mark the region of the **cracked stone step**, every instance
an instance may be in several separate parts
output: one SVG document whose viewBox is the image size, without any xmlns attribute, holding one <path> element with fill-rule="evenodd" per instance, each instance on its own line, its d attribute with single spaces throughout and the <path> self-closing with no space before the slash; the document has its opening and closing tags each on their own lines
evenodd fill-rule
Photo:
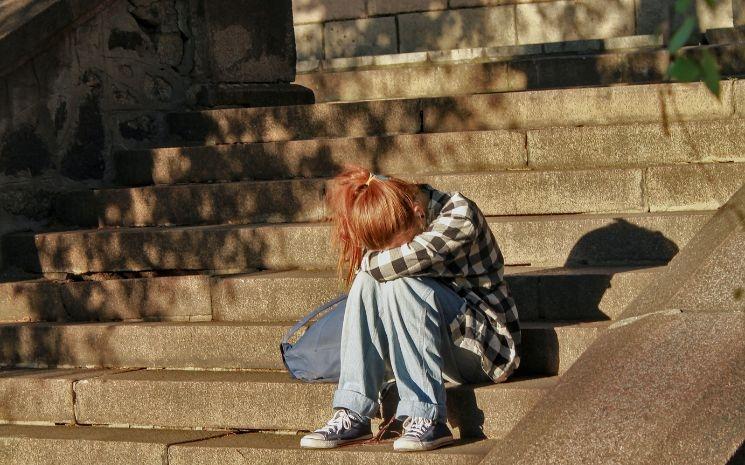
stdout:
<svg viewBox="0 0 745 465">
<path fill-rule="evenodd" d="M 174 371 L 170 370 L 142 370 L 85 380 L 75 384 L 77 420 L 84 424 L 120 424 L 183 428 L 198 425 L 208 428 L 228 428 L 274 430 L 312 430 L 323 424 L 331 414 L 331 402 L 336 383 L 304 383 L 293 380 L 284 373 Z M 492 438 L 505 436 L 556 381 L 556 377 L 534 378 L 516 376 L 503 383 L 479 385 L 448 385 L 448 419 L 456 434 L 463 437 L 486 436 Z"/>
<path fill-rule="evenodd" d="M 0 366 L 13 367 L 96 367 L 127 368 L 135 367 L 219 370 L 230 369 L 250 370 L 255 369 L 284 370 L 278 343 L 293 323 L 199 322 L 190 323 L 170 322 L 116 322 L 112 323 L 28 323 L 0 325 Z M 520 368 L 521 372 L 553 374 L 564 372 L 609 323 L 602 321 L 585 323 L 575 322 L 525 322 L 521 324 L 523 337 L 523 358 Z"/>
<path fill-rule="evenodd" d="M 329 224 L 298 223 L 278 225 L 251 225 L 133 228 L 9 234 L 3 237 L 3 252 L 6 262 L 31 272 L 64 272 L 76 274 L 111 271 L 176 270 L 213 270 L 232 273 L 261 269 L 332 269 L 335 265 L 335 255 L 330 248 Z M 668 262 L 712 215 L 713 211 L 688 212 L 499 217 L 489 219 L 489 224 L 504 254 L 507 265 L 530 265 L 534 266 L 659 264 Z"/>
<path fill-rule="evenodd" d="M 487 216 L 564 214 L 578 213 L 638 212 L 663 210 L 682 211 L 688 209 L 716 209 L 738 190 L 745 178 L 745 163 L 723 163 L 703 166 L 675 165 L 644 168 L 544 171 L 526 170 L 487 173 L 483 172 L 420 176 L 402 175 L 409 182 L 428 183 L 442 190 L 460 192 L 472 199 Z M 177 225 L 308 222 L 323 221 L 329 214 L 322 199 L 327 185 L 326 179 L 300 179 L 287 181 L 239 182 L 90 190 L 63 195 L 57 206 L 57 215 L 67 223 L 82 226 L 116 227 Z M 679 185 L 693 184 L 681 195 Z"/>
<path fill-rule="evenodd" d="M 479 463 L 494 444 L 494 440 L 460 440 L 454 445 L 428 452 L 403 454 L 393 451 L 390 443 L 371 446 L 350 446 L 333 450 L 308 450 L 299 448 L 300 435 L 256 432 L 206 431 L 69 426 L 34 426 L 0 425 L 0 462 L 9 464 L 38 465 L 84 465 L 117 464 L 162 465 L 166 462 L 171 465 L 191 465 L 213 463 L 228 465 L 274 464 L 291 465 L 305 465 L 309 462 L 322 462 L 331 465 L 352 463 L 369 464 L 392 462 L 403 464 L 419 464 L 426 457 L 427 463 L 446 465 L 469 465 Z"/>
<path fill-rule="evenodd" d="M 520 131 L 508 130 L 451 132 L 377 137 L 320 139 L 265 143 L 243 143 L 189 147 L 159 148 L 116 152 L 115 157 L 118 184 L 126 186 L 248 180 L 325 177 L 335 175 L 344 163 L 355 163 L 380 172 L 425 175 L 430 174 L 513 169 L 570 169 L 638 166 L 672 163 L 745 161 L 745 122 L 741 119 L 703 121 L 648 123 L 596 126 L 546 128 Z"/>
<path fill-rule="evenodd" d="M 701 83 L 658 84 L 511 92 L 434 98 L 385 100 L 262 108 L 238 108 L 172 113 L 166 116 L 172 136 L 170 146 L 249 142 L 264 142 L 336 137 L 349 137 L 496 129 L 528 129 L 563 126 L 601 125 L 713 119 L 722 119 L 742 112 L 736 103 L 745 99 L 742 81 L 722 81 L 722 98 L 720 103 Z"/>
<path fill-rule="evenodd" d="M 163 465 L 170 446 L 224 436 L 230 433 L 221 431 L 202 431 L 176 430 L 78 427 L 56 426 L 0 425 L 0 463 L 24 465 L 87 465 L 112 464 Z M 190 455 L 185 453 L 184 460 L 188 460 Z"/>
<path fill-rule="evenodd" d="M 335 272 L 330 270 L 312 271 L 295 270 L 284 272 L 263 272 L 211 277 L 200 275 L 71 282 L 38 280 L 0 284 L 0 322 L 27 322 L 38 321 L 81 322 L 134 320 L 175 321 L 241 321 L 260 322 L 298 320 L 316 306 L 337 296 L 342 290 Z M 505 276 L 518 307 L 521 320 L 595 320 L 614 319 L 660 267 L 599 267 L 566 268 L 506 267 Z"/>
</svg>

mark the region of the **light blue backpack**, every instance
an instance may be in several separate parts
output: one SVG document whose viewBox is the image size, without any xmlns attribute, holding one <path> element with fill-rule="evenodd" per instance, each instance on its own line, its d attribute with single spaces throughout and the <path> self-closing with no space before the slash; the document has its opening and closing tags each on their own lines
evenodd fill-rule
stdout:
<svg viewBox="0 0 745 465">
<path fill-rule="evenodd" d="M 284 336 L 280 345 L 280 349 L 284 363 L 293 378 L 311 382 L 338 382 L 340 371 L 340 355 L 341 335 L 347 294 L 343 294 L 338 297 L 321 305 L 307 315 L 289 330 Z M 293 344 L 289 343 L 290 339 L 303 327 L 307 325 L 309 321 L 324 312 L 328 312 L 308 327 L 305 333 Z"/>
</svg>

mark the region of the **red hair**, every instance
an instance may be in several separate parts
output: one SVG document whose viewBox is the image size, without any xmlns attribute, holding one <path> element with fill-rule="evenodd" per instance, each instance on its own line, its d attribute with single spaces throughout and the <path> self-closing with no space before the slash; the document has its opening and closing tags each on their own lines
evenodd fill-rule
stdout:
<svg viewBox="0 0 745 465">
<path fill-rule="evenodd" d="M 325 198 L 333 223 L 332 241 L 339 251 L 338 270 L 339 276 L 348 287 L 353 279 L 364 253 L 364 249 L 379 250 L 386 248 L 399 234 L 419 225 L 415 210 L 417 186 L 397 178 L 390 177 L 386 179 L 371 176 L 370 171 L 360 166 L 346 165 L 342 172 L 331 180 L 328 185 Z"/>
</svg>

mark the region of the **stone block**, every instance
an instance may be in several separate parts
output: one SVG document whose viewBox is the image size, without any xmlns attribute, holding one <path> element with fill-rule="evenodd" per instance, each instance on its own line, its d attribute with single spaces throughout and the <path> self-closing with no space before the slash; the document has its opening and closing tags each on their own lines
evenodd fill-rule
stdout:
<svg viewBox="0 0 745 465">
<path fill-rule="evenodd" d="M 443 10 L 448 8 L 448 4 L 447 0 L 401 0 L 394 2 L 387 0 L 368 0 L 367 5 L 368 14 L 375 16 L 420 11 L 428 11 Z"/>
<path fill-rule="evenodd" d="M 621 37 L 612 37 L 603 39 L 603 45 L 605 50 L 630 49 L 635 49 L 647 47 L 663 47 L 663 40 L 661 35 L 651 34 L 647 34 L 645 35 L 637 35 Z"/>
<path fill-rule="evenodd" d="M 353 163 L 396 175 L 408 173 L 429 174 L 459 170 L 474 171 L 485 169 L 524 168 L 526 164 L 523 136 L 515 131 L 473 131 L 460 133 L 418 134 L 382 137 L 311 140 L 256 144 L 221 145 L 202 147 L 167 148 L 148 150 L 119 152 L 115 155 L 117 180 L 122 185 L 197 183 L 209 181 L 229 181 L 245 179 L 274 180 L 290 177 L 328 177 L 337 173 L 344 162 Z M 450 155 L 446 157 L 438 156 L 443 147 L 447 147 Z M 493 150 L 496 145 L 501 150 Z"/>
<path fill-rule="evenodd" d="M 733 16 L 733 20 L 734 26 L 745 26 L 745 0 L 732 0 Z"/>
<path fill-rule="evenodd" d="M 104 88 L 104 109 L 113 111 L 128 110 L 134 111 L 143 109 L 154 110 L 172 110 L 183 108 L 186 98 L 187 81 L 171 67 L 158 64 L 133 63 L 131 59 L 125 58 L 109 58 L 106 62 L 107 71 L 109 77 Z"/>
<path fill-rule="evenodd" d="M 745 154 L 745 124 L 739 120 L 724 120 L 661 124 L 635 124 L 619 126 L 568 128 L 548 128 L 528 132 L 528 149 L 530 165 L 536 169 L 647 165 L 660 163 L 745 161 Z"/>
<path fill-rule="evenodd" d="M 284 434 L 252 433 L 219 439 L 196 442 L 170 447 L 168 459 L 170 465 L 194 465 L 202 463 L 219 463 L 223 465 L 252 465 L 265 464 L 304 465 L 311 463 L 321 463 L 329 465 L 341 465 L 351 462 L 361 465 L 370 465 L 393 462 L 403 465 L 413 465 L 421 463 L 421 456 L 417 454 L 403 454 L 393 451 L 389 444 L 347 446 L 340 450 L 322 450 L 300 449 L 300 434 Z M 489 440 L 472 442 L 463 442 L 429 452 L 426 463 L 436 465 L 476 465 L 493 443 Z"/>
<path fill-rule="evenodd" d="M 656 166 L 648 168 L 646 175 L 646 190 L 650 211 L 695 210 L 714 210 L 720 207 L 745 184 L 745 163 L 712 163 L 681 166 Z"/>
<path fill-rule="evenodd" d="M 405 52 L 432 50 L 447 50 L 452 49 L 512 45 L 516 44 L 514 10 L 513 6 L 497 6 L 499 7 L 439 11 L 420 13 L 403 14 L 398 16 L 400 36 L 400 51 Z"/>
<path fill-rule="evenodd" d="M 292 0 L 293 20 L 295 24 L 318 23 L 343 19 L 354 19 L 366 17 L 365 0 Z"/>
<path fill-rule="evenodd" d="M 325 224 L 305 224 L 288 225 L 209 226 L 172 228 L 122 228 L 37 234 L 29 233 L 9 234 L 3 237 L 3 252 L 7 262 L 31 271 L 81 273 L 111 271 L 134 271 L 159 269 L 251 271 L 257 269 L 329 269 L 335 266 L 336 261 L 329 245 L 329 227 Z M 554 266 L 567 263 L 583 265 L 640 264 L 658 264 L 668 262 L 712 214 L 708 212 L 671 212 L 652 214 L 615 214 L 503 217 L 490 219 L 490 226 L 500 244 L 508 265 Z"/>
<path fill-rule="evenodd" d="M 390 54 L 398 52 L 398 39 L 395 17 L 383 17 L 345 21 L 329 22 L 324 25 L 324 36 L 325 58 L 332 58 L 368 55 Z"/>
<path fill-rule="evenodd" d="M 45 465 L 53 463 L 60 465 L 77 465 L 88 463 L 119 465 L 131 464 L 146 465 L 162 465 L 170 445 L 200 440 L 224 435 L 225 432 L 191 431 L 182 431 L 96 427 L 13 426 L 0 426 L 0 462 L 27 465 Z"/>
<path fill-rule="evenodd" d="M 696 234 L 669 265 L 666 271 L 649 284 L 625 310 L 622 317 L 629 318 L 641 316 L 658 310 L 673 309 L 685 312 L 743 312 L 745 295 L 745 263 L 742 259 L 742 249 L 745 239 L 743 232 L 745 213 L 745 187 L 741 187 Z"/>
<path fill-rule="evenodd" d="M 598 126 L 602 125 L 708 119 L 730 117 L 733 112 L 733 100 L 728 81 L 722 81 L 722 100 L 717 99 L 701 83 L 678 85 L 657 84 L 638 86 L 608 87 L 594 87 L 492 94 L 422 100 L 424 132 L 473 130 L 491 128 L 543 128 L 555 126 Z"/>
<path fill-rule="evenodd" d="M 31 111 L 41 102 L 42 98 L 39 87 L 36 80 L 33 61 L 30 60 L 4 77 L 8 90 L 9 109 L 14 118 L 14 125 L 18 126 L 21 122 L 21 116 Z M 29 122 L 36 123 L 36 118 L 32 118 Z"/>
<path fill-rule="evenodd" d="M 167 370 L 142 370 L 76 383 L 75 389 L 78 406 L 79 421 L 83 424 L 116 423 L 120 424 L 160 426 L 167 425 L 201 426 L 207 428 L 221 428 L 305 430 L 328 419 L 333 391 L 335 387 L 333 383 L 302 383 L 292 379 L 285 373 L 171 371 Z M 500 437 L 507 433 L 555 382 L 555 378 L 534 379 L 515 376 L 506 382 L 481 386 L 468 385 L 456 386 L 448 385 L 448 401 L 454 407 L 448 411 L 451 425 L 458 428 L 453 432 L 462 436 Z"/>
<path fill-rule="evenodd" d="M 473 7 L 499 5 L 521 3 L 528 3 L 534 0 L 449 0 L 449 4 L 450 8 Z"/>
<path fill-rule="evenodd" d="M 0 423 L 34 422 L 75 424 L 73 383 L 78 380 L 96 377 L 108 372 L 104 370 L 57 370 L 12 369 L 0 371 Z"/>
<path fill-rule="evenodd" d="M 0 321 L 5 322 L 40 321 L 45 321 L 62 319 L 64 315 L 64 309 L 58 287 L 54 282 L 32 281 L 30 282 L 0 283 Z"/>
<path fill-rule="evenodd" d="M 544 397 L 513 431 L 490 452 L 482 463 L 519 463 L 527 465 L 544 464 L 548 461 L 559 464 L 598 464 L 598 456 L 608 463 L 644 464 L 675 463 L 717 464 L 728 463 L 738 450 L 742 450 L 742 441 L 745 436 L 745 411 L 738 406 L 745 405 L 745 388 L 741 382 L 745 377 L 745 313 L 700 314 L 684 312 L 682 314 L 652 315 L 606 331 L 561 378 L 561 383 Z M 651 313 L 661 307 L 647 307 Z M 693 350 L 690 341 L 697 341 Z"/>
<path fill-rule="evenodd" d="M 710 7 L 707 0 L 696 0 L 696 12 L 698 20 L 699 29 L 703 32 L 709 29 L 720 28 L 734 27 L 733 16 L 733 0 L 718 1 L 714 7 Z"/>
<path fill-rule="evenodd" d="M 670 15 L 673 10 L 675 0 L 660 0 L 656 1 L 640 0 L 635 0 L 636 4 L 636 34 L 653 34 L 670 33 Z M 676 17 L 676 26 L 679 21 Z"/>
<path fill-rule="evenodd" d="M 60 284 L 60 292 L 66 315 L 66 321 L 103 321 L 137 319 L 160 320 L 187 320 L 198 321 L 211 319 L 209 280 L 207 276 L 185 276 L 133 279 L 117 279 L 101 281 L 89 281 Z"/>
<path fill-rule="evenodd" d="M 517 43 L 522 44 L 553 42 L 582 39 L 593 39 L 634 35 L 635 31 L 634 5 L 633 0 L 621 0 L 610 2 L 603 0 L 584 0 L 579 2 L 569 1 L 560 1 L 541 3 L 533 3 L 519 4 L 515 6 Z"/>
<path fill-rule="evenodd" d="M 262 0 L 212 0 L 205 5 L 212 70 L 215 80 L 226 82 L 292 82 L 295 77 L 296 55 L 291 0 L 279 0 L 268 3 Z M 236 15 L 234 11 L 251 11 L 251 15 Z"/>
<path fill-rule="evenodd" d="M 297 61 L 303 61 L 317 59 L 322 59 L 324 55 L 323 42 L 323 24 L 304 24 L 294 26 L 297 55 Z"/>
</svg>

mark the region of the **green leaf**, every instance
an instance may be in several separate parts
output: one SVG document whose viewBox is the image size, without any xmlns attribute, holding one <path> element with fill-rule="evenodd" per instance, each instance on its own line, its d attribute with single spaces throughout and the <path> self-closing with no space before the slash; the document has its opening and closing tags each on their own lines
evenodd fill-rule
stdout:
<svg viewBox="0 0 745 465">
<path fill-rule="evenodd" d="M 684 82 L 690 82 L 698 80 L 701 76 L 701 69 L 696 61 L 687 57 L 677 57 L 670 66 L 668 72 L 669 75 L 676 80 Z"/>
<path fill-rule="evenodd" d="M 676 0 L 675 7 L 675 11 L 679 14 L 683 14 L 687 12 L 691 5 L 692 1 L 693 0 Z M 711 0 L 706 0 L 709 1 L 713 1 Z M 717 0 L 712 0 L 715 1 Z"/>
<path fill-rule="evenodd" d="M 718 97 L 720 96 L 720 84 L 721 78 L 719 66 L 714 55 L 707 50 L 703 50 L 700 62 L 700 69 L 702 76 L 704 82 L 714 95 Z"/>
<path fill-rule="evenodd" d="M 689 15 L 670 40 L 668 47 L 669 53 L 674 53 L 680 49 L 687 41 L 693 32 L 696 26 L 696 19 Z"/>
</svg>

